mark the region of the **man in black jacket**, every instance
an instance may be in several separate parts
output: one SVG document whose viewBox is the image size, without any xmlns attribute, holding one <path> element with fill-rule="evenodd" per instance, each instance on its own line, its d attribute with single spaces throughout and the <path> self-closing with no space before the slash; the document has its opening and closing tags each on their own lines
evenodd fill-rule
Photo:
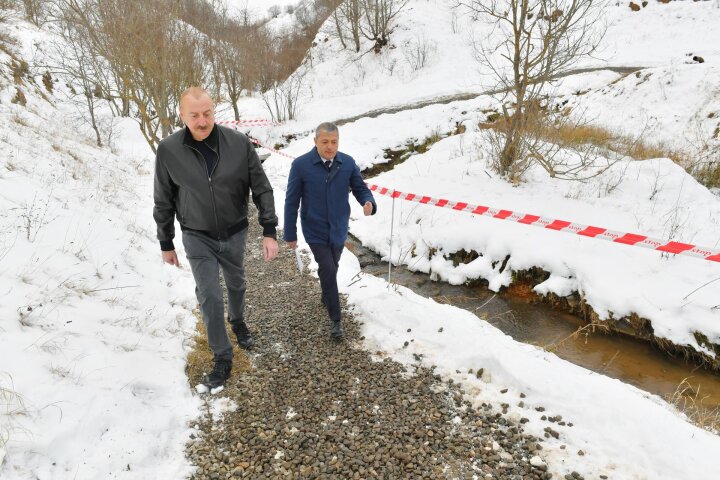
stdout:
<svg viewBox="0 0 720 480">
<path fill-rule="evenodd" d="M 272 188 L 250 141 L 241 133 L 214 123 L 214 104 L 207 91 L 193 86 L 180 96 L 180 116 L 187 127 L 162 140 L 157 149 L 154 189 L 154 215 L 164 263 L 180 267 L 173 243 L 175 232 L 174 221 L 176 216 L 182 230 L 182 239 L 196 285 L 196 293 L 215 362 L 212 372 L 206 376 L 203 383 L 210 388 L 222 386 L 229 377 L 232 366 L 232 347 L 224 325 L 224 302 L 218 270 L 222 269 L 228 292 L 228 320 L 240 346 L 247 349 L 253 345 L 253 339 L 244 321 L 244 298 L 245 292 L 244 251 L 247 238 L 249 192 L 258 208 L 259 221 L 263 228 L 263 250 L 265 261 L 271 261 L 277 254 L 276 228 L 278 221 L 275 212 Z"/>
</svg>

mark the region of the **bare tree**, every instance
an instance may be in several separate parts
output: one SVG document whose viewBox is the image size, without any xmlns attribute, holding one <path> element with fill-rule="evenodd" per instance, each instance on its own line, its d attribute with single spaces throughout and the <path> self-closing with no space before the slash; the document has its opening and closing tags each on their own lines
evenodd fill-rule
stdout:
<svg viewBox="0 0 720 480">
<path fill-rule="evenodd" d="M 97 116 L 98 104 L 102 98 L 101 88 L 97 80 L 97 72 L 103 68 L 96 63 L 99 59 L 89 57 L 89 49 L 83 43 L 83 36 L 77 35 L 78 31 L 67 25 L 61 31 L 62 44 L 55 43 L 50 47 L 51 65 L 53 72 L 63 78 L 70 87 L 73 100 L 78 100 L 81 107 L 81 116 L 90 126 L 94 132 L 97 146 L 102 147 L 103 143 Z"/>
<path fill-rule="evenodd" d="M 456 6 L 469 9 L 476 17 L 488 23 L 491 31 L 487 38 L 475 42 L 477 60 L 491 72 L 503 97 L 503 103 L 510 103 L 512 111 L 503 106 L 503 141 L 497 144 L 497 171 L 510 181 L 517 181 L 533 159 L 543 164 L 543 150 L 530 139 L 532 131 L 537 128 L 541 117 L 545 88 L 552 79 L 564 76 L 579 59 L 593 54 L 606 31 L 600 19 L 602 11 L 596 0 L 456 0 Z"/>
<path fill-rule="evenodd" d="M 365 20 L 361 26 L 361 33 L 368 39 L 374 42 L 373 50 L 378 54 L 382 47 L 388 44 L 390 35 L 392 31 L 392 23 L 394 19 L 409 2 L 409 0 L 361 0 L 362 3 Z"/>
<path fill-rule="evenodd" d="M 360 52 L 361 28 L 361 22 L 363 18 L 363 12 L 362 8 L 363 0 L 344 0 L 333 13 L 333 18 L 337 34 L 342 44 L 343 48 L 347 48 L 345 40 L 346 35 L 352 40 L 352 44 L 355 52 Z"/>
<path fill-rule="evenodd" d="M 145 139 L 155 152 L 158 142 L 181 124 L 176 112 L 180 93 L 189 86 L 203 84 L 207 76 L 208 67 L 203 60 L 200 37 L 194 29 L 184 22 L 178 21 L 181 11 L 178 3 L 168 0 L 159 0 L 140 4 L 131 0 L 57 0 L 66 21 L 71 23 L 87 37 L 87 58 L 104 58 L 108 73 L 97 78 L 101 91 L 121 112 L 136 120 Z"/>
<path fill-rule="evenodd" d="M 256 63 L 253 59 L 253 47 L 265 39 L 260 38 L 259 27 L 253 26 L 247 9 L 242 10 L 238 18 L 230 18 L 225 4 L 221 2 L 211 2 L 216 19 L 215 26 L 206 25 L 206 38 L 204 48 L 204 56 L 209 60 L 210 68 L 210 75 L 215 91 L 226 93 L 234 112 L 235 119 L 239 120 L 239 113 L 238 102 L 244 90 L 252 89 L 256 81 L 257 74 Z"/>
<path fill-rule="evenodd" d="M 393 29 L 393 20 L 409 2 L 409 0 L 343 0 L 335 10 L 333 14 L 335 33 L 340 40 L 343 48 L 348 48 L 346 39 L 351 40 L 355 52 L 359 52 L 361 47 L 361 38 L 365 38 L 373 42 L 372 50 L 379 53 L 383 46 L 388 44 L 390 35 Z"/>
</svg>

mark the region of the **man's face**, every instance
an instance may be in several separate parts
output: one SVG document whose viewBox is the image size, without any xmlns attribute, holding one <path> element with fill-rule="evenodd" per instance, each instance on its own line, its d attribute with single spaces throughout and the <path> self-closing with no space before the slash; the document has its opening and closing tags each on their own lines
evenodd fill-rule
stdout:
<svg viewBox="0 0 720 480">
<path fill-rule="evenodd" d="M 326 160 L 332 160 L 335 156 L 338 149 L 339 139 L 339 132 L 337 131 L 331 133 L 321 130 L 314 141 L 318 151 L 321 157 Z"/>
<path fill-rule="evenodd" d="M 214 107 L 211 99 L 207 94 L 203 94 L 198 99 L 190 95 L 186 95 L 182 100 L 180 106 L 180 114 L 181 118 L 190 131 L 195 140 L 201 141 L 207 138 L 211 132 L 214 125 Z"/>
</svg>

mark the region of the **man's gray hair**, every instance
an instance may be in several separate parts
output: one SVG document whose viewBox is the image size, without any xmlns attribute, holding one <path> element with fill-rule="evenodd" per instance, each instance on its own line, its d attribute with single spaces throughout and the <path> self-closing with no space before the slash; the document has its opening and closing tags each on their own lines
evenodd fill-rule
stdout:
<svg viewBox="0 0 720 480">
<path fill-rule="evenodd" d="M 315 131 L 315 138 L 319 137 L 321 131 L 326 131 L 324 132 L 331 133 L 338 132 L 338 127 L 334 123 L 328 122 L 324 122 L 317 126 L 317 127 Z"/>
</svg>

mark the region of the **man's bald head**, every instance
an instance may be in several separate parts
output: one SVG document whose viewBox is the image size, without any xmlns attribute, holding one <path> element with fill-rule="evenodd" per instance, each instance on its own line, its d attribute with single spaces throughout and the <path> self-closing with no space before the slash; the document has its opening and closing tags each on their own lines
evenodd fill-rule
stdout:
<svg viewBox="0 0 720 480">
<path fill-rule="evenodd" d="M 201 99 L 204 96 L 206 96 L 212 100 L 209 93 L 204 89 L 200 87 L 189 87 L 181 93 L 179 100 L 181 108 L 183 104 L 184 99 L 189 96 L 197 100 Z"/>
</svg>

